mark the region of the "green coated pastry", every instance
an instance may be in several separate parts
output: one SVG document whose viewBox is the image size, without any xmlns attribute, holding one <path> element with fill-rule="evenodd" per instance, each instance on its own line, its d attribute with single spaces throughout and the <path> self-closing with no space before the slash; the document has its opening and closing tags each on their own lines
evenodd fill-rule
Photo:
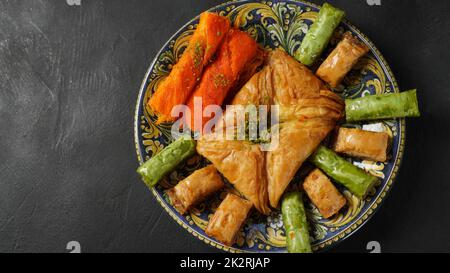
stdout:
<svg viewBox="0 0 450 273">
<path fill-rule="evenodd" d="M 308 226 L 301 192 L 291 192 L 284 195 L 282 200 L 281 207 L 282 211 L 282 215 L 285 231 L 286 237 L 287 249 L 289 253 L 312 253 L 311 247 Z"/>
<path fill-rule="evenodd" d="M 148 187 L 154 187 L 162 178 L 173 170 L 184 160 L 192 156 L 195 152 L 196 142 L 189 137 L 181 137 L 166 147 L 160 152 L 147 161 L 143 164 L 137 169 L 137 173 L 140 174 L 143 180 Z"/>
<path fill-rule="evenodd" d="M 337 182 L 341 184 L 354 194 L 360 198 L 364 198 L 370 189 L 375 185 L 378 180 L 376 177 L 369 174 L 341 157 L 333 151 L 321 145 L 310 158 L 310 161 L 332 178 Z"/>
<path fill-rule="evenodd" d="M 355 99 L 345 99 L 346 111 L 346 120 L 349 122 L 384 119 L 408 117 L 419 117 L 420 113 L 418 105 L 416 90 L 404 91 L 406 92 L 367 96 Z"/>
<path fill-rule="evenodd" d="M 303 40 L 299 49 L 295 55 L 296 59 L 305 65 L 309 66 L 313 64 L 320 56 L 328 44 L 331 38 L 334 31 L 340 23 L 345 16 L 345 12 L 332 6 L 331 4 L 324 3 L 320 10 L 317 18 L 308 31 Z"/>
</svg>

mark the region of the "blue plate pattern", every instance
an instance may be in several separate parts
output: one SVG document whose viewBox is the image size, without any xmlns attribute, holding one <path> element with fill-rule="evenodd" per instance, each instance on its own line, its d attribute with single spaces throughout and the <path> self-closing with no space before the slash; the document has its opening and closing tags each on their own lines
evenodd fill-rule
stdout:
<svg viewBox="0 0 450 273">
<path fill-rule="evenodd" d="M 343 188 L 339 188 L 346 198 L 349 206 L 331 219 L 323 219 L 317 209 L 311 203 L 306 202 L 307 213 L 310 224 L 313 250 L 319 251 L 336 244 L 349 236 L 367 222 L 385 198 L 391 187 L 399 168 L 405 144 L 405 119 L 397 119 L 361 124 L 348 124 L 348 126 L 386 132 L 392 137 L 389 162 L 383 163 L 349 159 L 356 165 L 380 178 L 380 184 L 362 201 Z M 197 169 L 205 166 L 206 162 L 199 156 L 195 156 L 180 166 L 157 186 L 151 190 L 163 208 L 171 215 L 174 220 L 194 236 L 211 245 L 223 250 L 233 252 L 285 252 L 285 240 L 281 212 L 275 211 L 266 217 L 255 213 L 249 218 L 239 236 L 236 244 L 231 247 L 225 246 L 213 238 L 208 237 L 204 231 L 209 219 L 224 196 L 225 192 L 220 193 L 199 206 L 186 216 L 182 216 L 173 208 L 164 190 L 171 187 Z M 291 54 L 295 52 L 312 23 L 316 18 L 319 7 L 311 3 L 299 1 L 275 1 L 231 1 L 215 7 L 209 10 L 229 17 L 234 26 L 247 32 L 267 49 L 280 48 Z M 170 133 L 171 124 L 155 125 L 156 117 L 146 103 L 162 79 L 168 75 L 172 66 L 179 59 L 198 23 L 198 16 L 189 22 L 173 35 L 156 56 L 146 74 L 139 93 L 136 108 L 134 126 L 136 152 L 140 165 L 172 141 Z M 354 98 L 372 94 L 399 92 L 396 81 L 388 65 L 380 53 L 370 40 L 349 22 L 344 20 L 337 30 L 324 57 L 334 47 L 343 33 L 348 30 L 371 48 L 370 53 L 360 61 L 345 79 L 342 87 L 335 91 L 347 98 Z M 307 165 L 300 170 L 291 184 L 293 188 L 297 187 L 309 169 Z M 226 191 L 234 191 L 230 186 Z"/>
</svg>

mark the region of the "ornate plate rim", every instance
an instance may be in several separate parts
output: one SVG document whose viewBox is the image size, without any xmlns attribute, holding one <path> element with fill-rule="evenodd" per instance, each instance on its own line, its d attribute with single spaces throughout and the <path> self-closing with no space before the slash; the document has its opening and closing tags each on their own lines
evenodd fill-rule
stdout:
<svg viewBox="0 0 450 273">
<path fill-rule="evenodd" d="M 400 138 L 397 148 L 397 154 L 390 174 L 384 186 L 371 206 L 366 209 L 365 213 L 354 219 L 352 224 L 347 227 L 339 233 L 328 239 L 317 246 L 317 251 L 323 251 L 334 247 L 348 238 L 356 232 L 369 221 L 378 210 L 386 199 L 397 176 L 403 158 L 406 141 L 406 120 L 403 118 L 398 119 L 400 127 Z M 134 127 L 134 135 L 135 149 L 139 165 L 144 163 L 143 156 L 139 142 L 138 127 L 139 129 L 139 113 L 142 95 L 145 95 L 148 78 L 160 55 L 173 39 L 177 37 L 180 31 L 194 22 L 200 16 L 197 15 L 182 26 L 164 43 L 153 59 L 146 72 L 138 93 L 133 121 Z M 151 191 L 158 202 L 171 217 L 190 234 L 211 246 L 224 251 L 235 253 L 262 253 L 271 251 L 250 251 L 224 245 L 217 241 L 210 238 L 187 225 L 175 214 L 161 198 L 153 187 Z M 393 84 L 393 93 L 400 92 L 397 81 L 385 58 L 371 40 L 355 26 L 345 18 L 343 22 L 363 39 L 365 43 L 369 45 L 375 56 L 387 73 Z M 256 0 L 236 0 L 232 1 L 228 1 L 210 8 L 207 11 L 219 9 L 233 3 L 246 3 L 260 2 Z M 311 7 L 320 8 L 320 6 L 309 1 L 297 0 L 281 0 L 278 2 L 296 2 L 311 6 Z"/>
</svg>

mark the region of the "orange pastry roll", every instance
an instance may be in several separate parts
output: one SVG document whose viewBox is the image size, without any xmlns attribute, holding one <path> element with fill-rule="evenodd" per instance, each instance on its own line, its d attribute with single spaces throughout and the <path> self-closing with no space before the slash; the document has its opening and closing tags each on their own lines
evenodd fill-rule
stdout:
<svg viewBox="0 0 450 273">
<path fill-rule="evenodd" d="M 191 122 L 187 122 L 194 131 L 198 131 L 202 129 L 204 124 L 210 119 L 202 117 L 202 124 L 194 124 L 194 97 L 202 97 L 202 110 L 209 105 L 217 105 L 221 106 L 228 93 L 236 84 L 240 75 L 255 58 L 260 51 L 256 42 L 246 33 L 232 28 L 229 32 L 223 43 L 218 50 L 217 59 L 206 68 L 199 84 L 189 99 L 187 104 L 191 110 Z"/>
<path fill-rule="evenodd" d="M 252 207 L 252 203 L 233 194 L 229 193 L 219 206 L 214 214 L 210 220 L 207 227 L 205 231 L 207 235 L 213 237 L 226 245 L 230 246 L 234 244 L 238 233 L 245 221 Z"/>
<path fill-rule="evenodd" d="M 384 132 L 374 132 L 357 129 L 345 128 L 341 127 L 338 131 L 333 149 L 337 152 L 350 156 L 374 161 L 385 162 L 387 159 L 387 153 L 389 138 L 388 134 Z"/>
<path fill-rule="evenodd" d="M 329 178 L 318 169 L 316 169 L 310 173 L 303 183 L 303 187 L 309 198 L 312 202 L 319 210 L 321 214 L 324 218 L 328 218 L 332 216 L 338 212 L 341 208 L 345 206 L 346 202 L 345 198 L 336 188 L 332 183 Z"/>
<path fill-rule="evenodd" d="M 321 65 L 315 74 L 334 88 L 338 86 L 347 74 L 362 56 L 366 54 L 370 49 L 347 31 L 337 46 L 327 58 Z"/>
<path fill-rule="evenodd" d="M 168 190 L 167 193 L 172 203 L 180 214 L 184 214 L 190 210 L 195 205 L 206 199 L 209 196 L 223 188 L 224 186 L 222 179 L 213 165 L 210 165 L 196 171 L 180 182 L 174 187 Z"/>
<path fill-rule="evenodd" d="M 173 67 L 168 77 L 161 82 L 152 96 L 148 103 L 150 107 L 158 117 L 157 123 L 173 121 L 177 118 L 171 117 L 171 112 L 173 107 L 180 104 L 184 104 L 191 94 L 201 77 L 203 69 L 209 62 L 224 39 L 230 28 L 230 23 L 228 18 L 213 13 L 205 12 L 201 14 L 198 26 L 194 33 L 190 39 L 189 44 L 179 61 Z"/>
</svg>

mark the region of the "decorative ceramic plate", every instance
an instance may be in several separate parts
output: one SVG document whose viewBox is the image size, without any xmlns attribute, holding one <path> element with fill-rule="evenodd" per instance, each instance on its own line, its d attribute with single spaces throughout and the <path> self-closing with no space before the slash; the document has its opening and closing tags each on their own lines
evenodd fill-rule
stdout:
<svg viewBox="0 0 450 273">
<path fill-rule="evenodd" d="M 397 173 L 403 153 L 405 137 L 405 122 L 402 118 L 371 124 L 360 124 L 355 126 L 370 130 L 387 131 L 392 138 L 389 162 L 385 163 L 353 160 L 353 163 L 380 178 L 380 184 L 363 200 L 358 199 L 345 189 L 339 188 L 347 199 L 348 206 L 331 219 L 323 219 L 317 209 L 310 203 L 306 204 L 308 217 L 310 224 L 313 250 L 318 251 L 333 245 L 345 239 L 367 222 L 379 206 L 388 193 Z M 247 221 L 234 246 L 228 247 L 207 236 L 204 231 L 208 222 L 208 218 L 215 210 L 224 194 L 218 194 L 185 216 L 180 215 L 173 207 L 164 191 L 197 169 L 206 165 L 199 155 L 186 162 L 156 187 L 151 190 L 163 208 L 182 226 L 192 235 L 209 244 L 223 250 L 233 252 L 286 252 L 283 224 L 280 211 L 275 211 L 269 216 L 262 216 L 255 213 Z M 291 55 L 295 52 L 315 18 L 320 7 L 313 4 L 299 1 L 233 1 L 215 7 L 209 10 L 230 18 L 234 25 L 247 32 L 266 48 L 282 48 Z M 198 23 L 197 16 L 176 32 L 162 48 L 153 61 L 142 84 L 137 101 L 135 117 L 135 142 L 138 159 L 141 164 L 171 142 L 170 124 L 155 125 L 156 117 L 147 106 L 147 102 L 158 84 L 169 72 L 172 66 L 179 59 Z M 344 88 L 340 93 L 343 97 L 352 98 L 373 94 L 399 92 L 396 81 L 387 63 L 370 40 L 348 21 L 344 21 L 338 28 L 329 48 L 322 56 L 327 56 L 331 48 L 336 45 L 338 36 L 346 31 L 352 32 L 372 50 L 363 58 L 344 80 Z M 291 184 L 295 185 L 302 181 L 302 167 Z"/>
</svg>

